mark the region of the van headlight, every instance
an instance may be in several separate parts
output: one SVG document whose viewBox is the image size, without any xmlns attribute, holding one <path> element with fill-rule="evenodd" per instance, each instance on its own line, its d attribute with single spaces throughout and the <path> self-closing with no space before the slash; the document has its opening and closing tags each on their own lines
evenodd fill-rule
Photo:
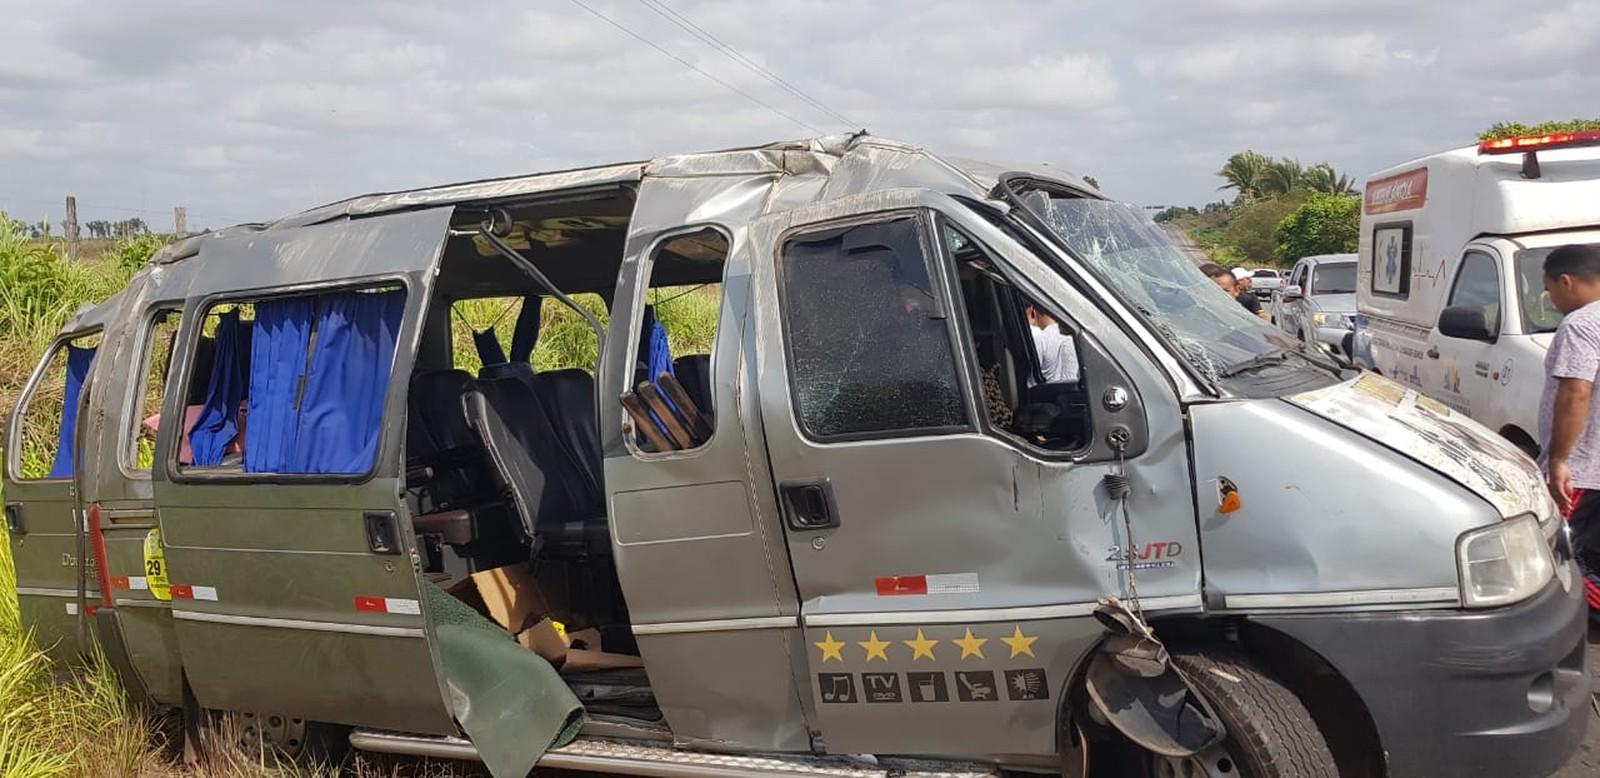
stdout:
<svg viewBox="0 0 1600 778">
<path fill-rule="evenodd" d="M 1465 533 L 1458 538 L 1457 549 L 1463 606 L 1470 608 L 1487 608 L 1518 602 L 1534 595 L 1553 577 L 1555 565 L 1550 547 L 1535 516 L 1529 514 Z"/>
</svg>

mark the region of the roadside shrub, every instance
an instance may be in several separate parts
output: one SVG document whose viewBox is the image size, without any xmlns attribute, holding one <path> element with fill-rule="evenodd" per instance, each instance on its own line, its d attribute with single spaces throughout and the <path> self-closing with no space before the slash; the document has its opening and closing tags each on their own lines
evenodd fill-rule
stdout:
<svg viewBox="0 0 1600 778">
<path fill-rule="evenodd" d="M 1280 221 L 1275 232 L 1277 243 L 1278 256 L 1288 262 L 1307 256 L 1353 252 L 1358 246 L 1361 198 L 1318 193 L 1311 196 L 1304 204 Z"/>
<path fill-rule="evenodd" d="M 118 269 L 131 274 L 146 265 L 155 252 L 168 243 L 165 237 L 151 234 L 135 236 L 117 243 L 110 252 L 109 259 Z"/>
</svg>

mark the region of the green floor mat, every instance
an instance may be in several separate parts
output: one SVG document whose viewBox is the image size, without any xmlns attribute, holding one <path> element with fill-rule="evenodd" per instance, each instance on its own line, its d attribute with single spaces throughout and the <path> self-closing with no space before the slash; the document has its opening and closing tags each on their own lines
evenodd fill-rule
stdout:
<svg viewBox="0 0 1600 778">
<path fill-rule="evenodd" d="M 430 612 L 456 719 L 478 750 L 483 761 L 495 778 L 525 778 L 548 748 L 567 744 L 575 737 L 583 719 L 583 707 L 548 661 L 517 644 L 511 635 L 435 585 L 427 586 Z"/>
</svg>

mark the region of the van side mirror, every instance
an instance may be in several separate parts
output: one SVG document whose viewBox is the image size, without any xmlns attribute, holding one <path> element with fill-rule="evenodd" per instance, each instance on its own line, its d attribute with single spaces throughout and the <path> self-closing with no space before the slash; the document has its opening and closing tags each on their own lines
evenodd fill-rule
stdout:
<svg viewBox="0 0 1600 778">
<path fill-rule="evenodd" d="M 1297 300 L 1303 298 L 1303 288 L 1299 285 L 1285 285 L 1282 289 L 1282 298 L 1285 300 Z"/>
<path fill-rule="evenodd" d="M 1491 332 L 1484 309 L 1476 306 L 1455 306 L 1446 308 L 1441 312 L 1438 327 L 1441 334 L 1448 337 L 1489 342 L 1496 341 L 1496 333 Z"/>
</svg>

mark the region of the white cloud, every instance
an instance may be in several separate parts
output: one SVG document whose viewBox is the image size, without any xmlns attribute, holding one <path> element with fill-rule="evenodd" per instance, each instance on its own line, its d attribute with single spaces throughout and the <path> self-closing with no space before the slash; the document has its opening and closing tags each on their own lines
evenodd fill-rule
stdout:
<svg viewBox="0 0 1600 778">
<path fill-rule="evenodd" d="M 215 219 L 266 218 L 350 194 L 799 137 L 811 131 L 711 81 L 565 0 L 531 4 L 502 0 L 450 6 L 370 0 L 291 0 L 235 6 L 188 0 L 141 4 L 0 1 L 0 207 L 36 221 L 69 192 L 89 219 L 98 207 L 165 211 L 181 203 L 200 226 L 221 226 Z M 873 131 L 962 156 L 1031 160 L 1095 175 L 1114 195 L 1149 202 L 1200 202 L 1214 197 L 1220 161 L 1241 148 L 1332 163 L 1356 177 L 1421 153 L 1459 145 L 1492 122 L 1593 114 L 1600 73 L 1589 65 L 1600 42 L 1600 0 L 1532 0 L 1512 8 L 1492 0 L 1400 5 L 1376 0 L 1151 0 L 1139 3 L 926 0 L 750 2 L 673 1 L 670 7 L 829 107 Z M 584 0 L 587 4 L 714 77 L 824 132 L 848 128 L 632 0 Z"/>
<path fill-rule="evenodd" d="M 1524 56 L 1541 59 L 1572 58 L 1582 53 L 1600 51 L 1600 0 L 1575 0 L 1562 8 L 1539 14 L 1537 24 L 1514 34 L 1511 41 Z"/>
</svg>

